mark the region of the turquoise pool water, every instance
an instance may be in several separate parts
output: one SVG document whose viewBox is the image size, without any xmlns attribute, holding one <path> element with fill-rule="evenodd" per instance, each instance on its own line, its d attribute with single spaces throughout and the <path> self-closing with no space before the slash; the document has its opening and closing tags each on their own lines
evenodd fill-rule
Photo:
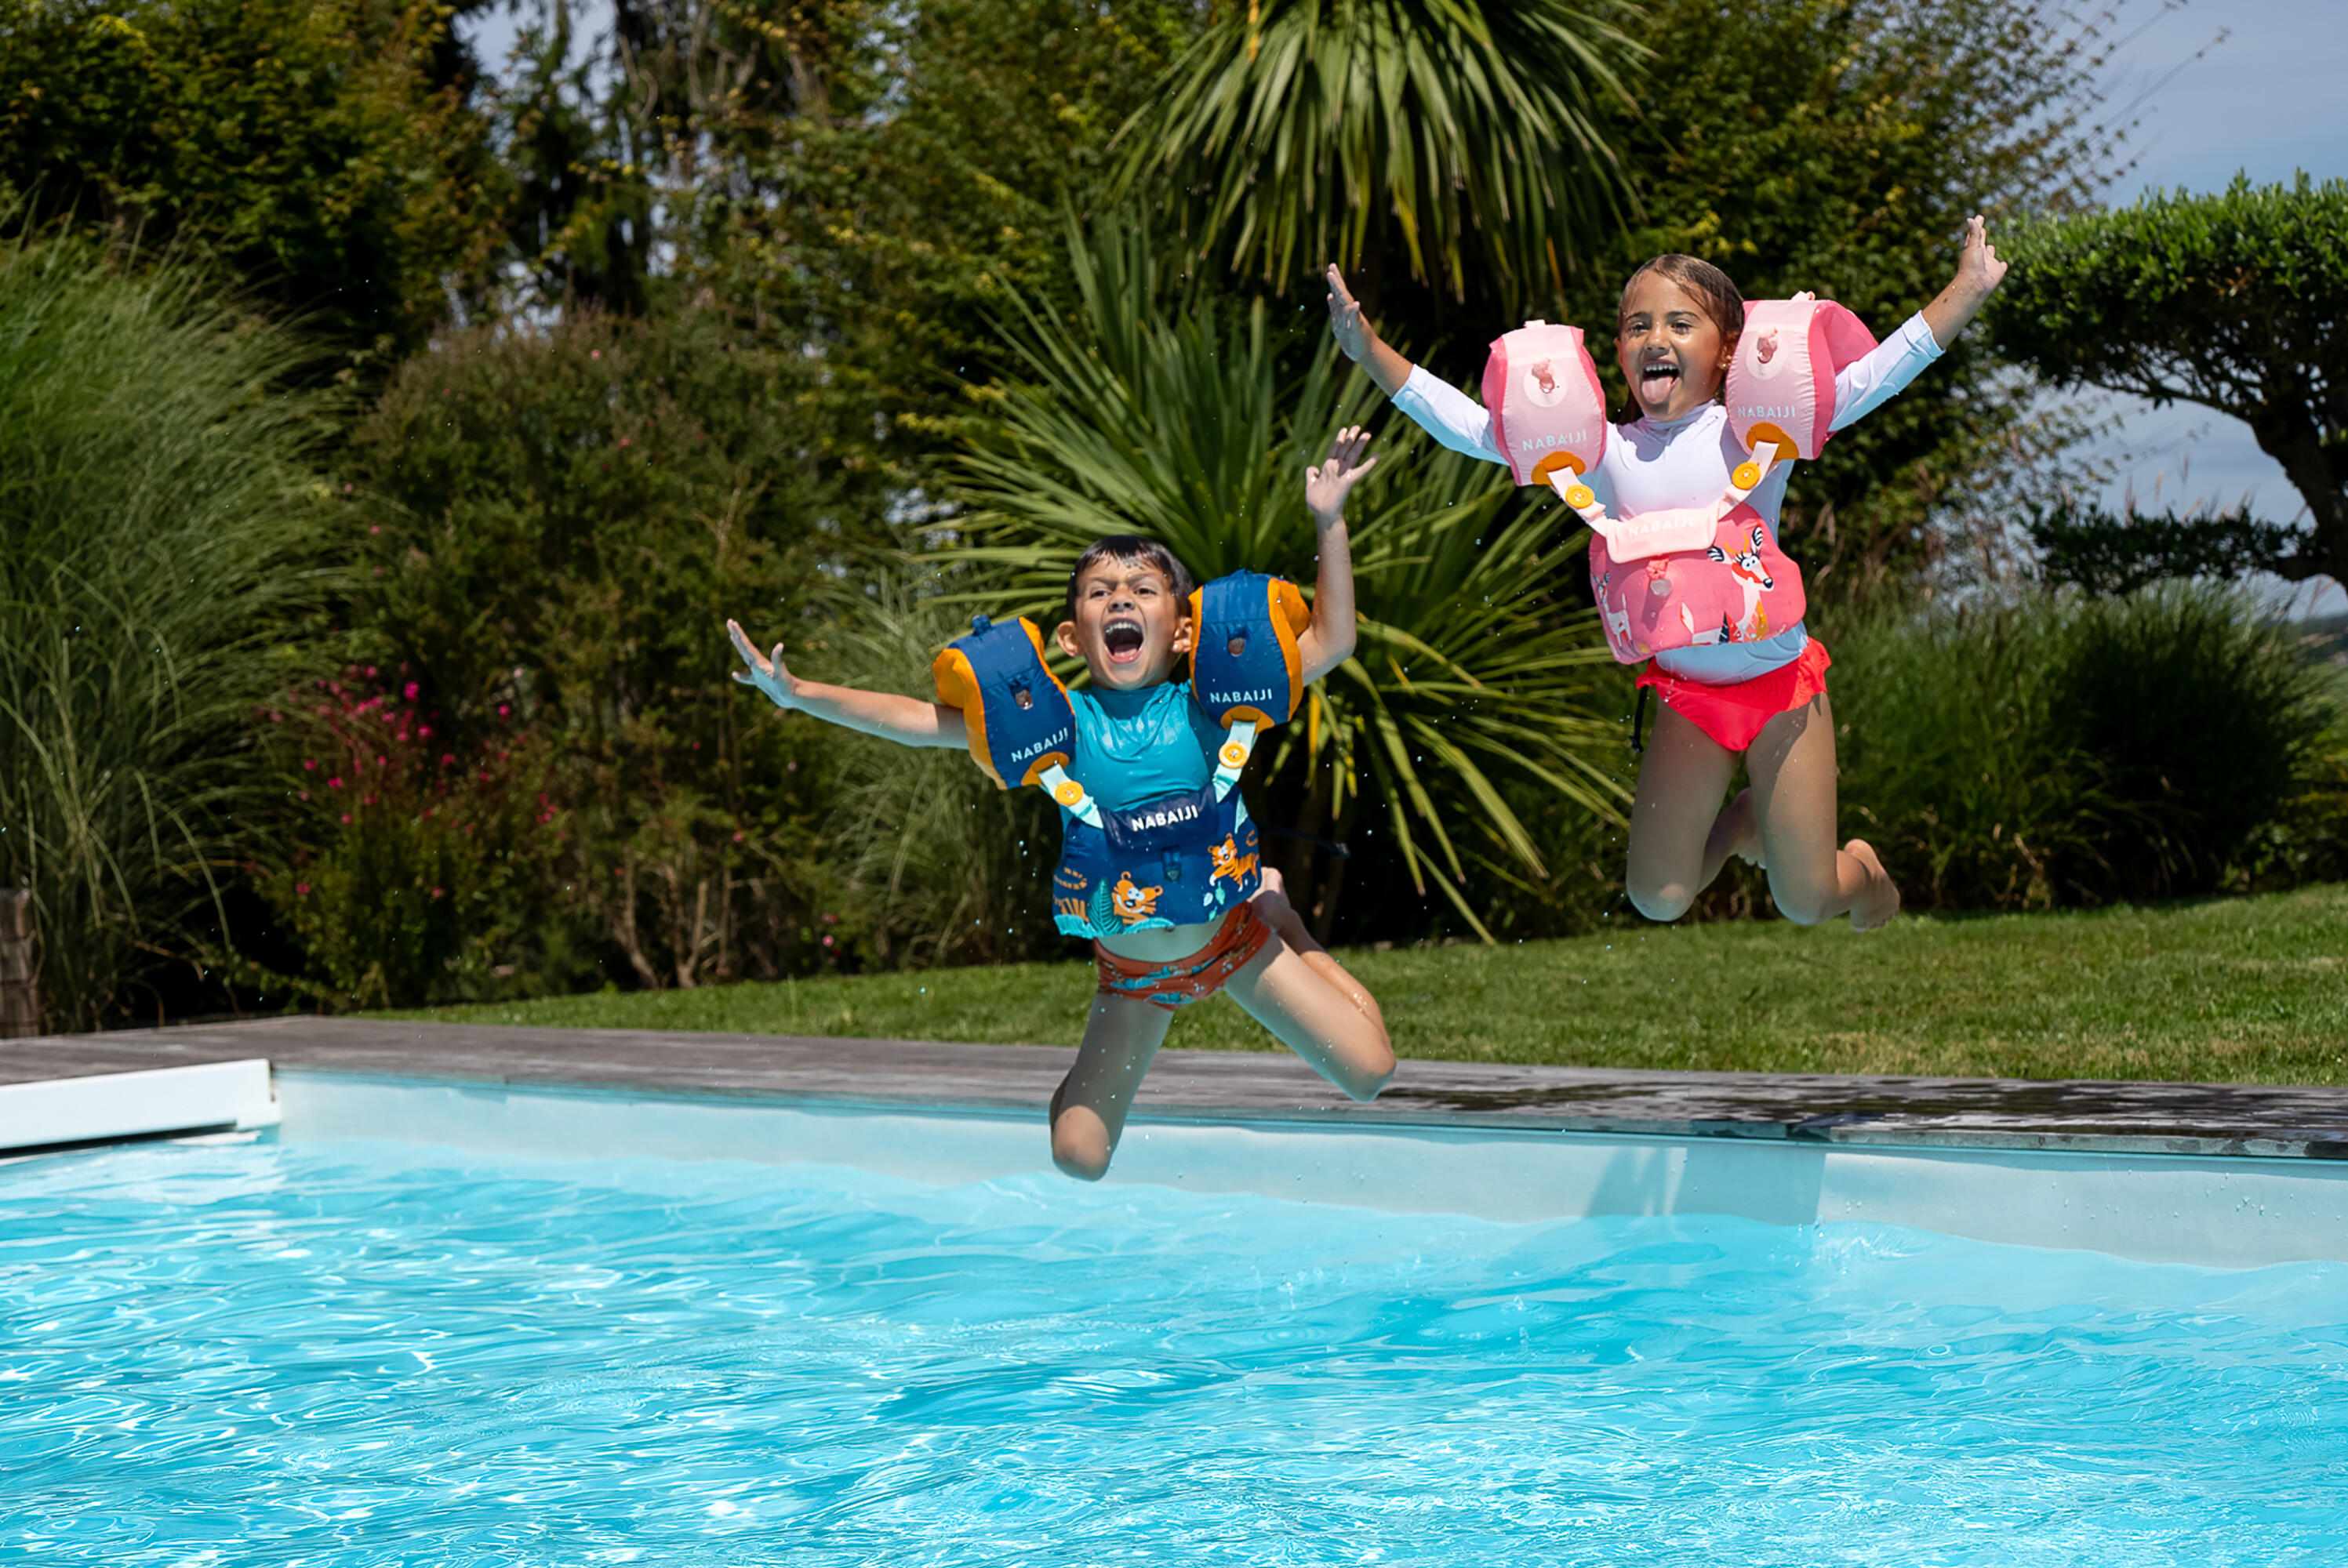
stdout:
<svg viewBox="0 0 2348 1568">
<path fill-rule="evenodd" d="M 2335 1564 L 2348 1560 L 2348 1267 L 2310 1265 L 2229 1274 L 1996 1247 L 1897 1229 L 1663 1219 L 1512 1225 L 1026 1179 L 944 1190 L 829 1167 L 501 1161 L 447 1151 L 358 1144 L 144 1147 L 0 1165 L 0 1553 L 46 1563 L 127 1564 Z"/>
</svg>

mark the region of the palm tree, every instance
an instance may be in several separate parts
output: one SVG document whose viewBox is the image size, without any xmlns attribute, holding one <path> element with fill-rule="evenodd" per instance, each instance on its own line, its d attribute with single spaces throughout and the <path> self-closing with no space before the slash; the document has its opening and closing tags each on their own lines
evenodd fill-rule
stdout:
<svg viewBox="0 0 2348 1568">
<path fill-rule="evenodd" d="M 1612 0 L 1252 0 L 1213 19 L 1120 133 L 1119 193 L 1164 190 L 1193 247 L 1282 285 L 1330 260 L 1353 269 L 1372 241 L 1400 244 L 1413 277 L 1457 299 L 1466 294 L 1472 259 L 1509 312 L 1556 289 L 1591 227 L 1612 217 L 1626 190 L 1599 127 L 1601 98 L 1629 104 L 1622 78 L 1643 52 L 1613 21 L 1629 8 Z"/>
<path fill-rule="evenodd" d="M 1346 836 L 1366 809 L 1381 819 L 1416 887 L 1437 886 L 1479 935 L 1490 936 L 1466 887 L 1471 866 L 1505 878 L 1546 875 L 1540 849 L 1503 795 L 1502 780 L 1525 780 L 1618 822 L 1624 797 L 1607 764 L 1621 743 L 1618 723 L 1595 715 L 1613 668 L 1589 610 L 1565 607 L 1557 589 L 1581 565 L 1581 531 L 1561 538 L 1555 508 L 1523 504 L 1502 470 L 1433 447 L 1406 421 L 1391 420 L 1382 466 L 1348 506 L 1361 619 L 1357 654 L 1310 693 L 1303 713 L 1277 733 L 1251 794 L 1292 804 L 1292 894 L 1325 934 L 1334 912 L 1344 862 L 1332 859 L 1313 876 L 1313 842 Z M 1376 395 L 1323 336 L 1301 373 L 1283 373 L 1270 310 L 1166 289 L 1143 226 L 1110 218 L 1086 235 L 1070 223 L 1071 268 L 1081 305 L 1072 321 L 1052 305 L 1017 298 L 1001 327 L 1025 380 L 1004 392 L 997 431 L 967 455 L 963 493 L 974 507 L 957 556 L 998 572 L 1021 609 L 1056 620 L 1068 569 L 1086 542 L 1115 533 L 1159 538 L 1204 579 L 1245 566 L 1313 582 L 1314 530 L 1303 504 L 1303 469 Z"/>
</svg>

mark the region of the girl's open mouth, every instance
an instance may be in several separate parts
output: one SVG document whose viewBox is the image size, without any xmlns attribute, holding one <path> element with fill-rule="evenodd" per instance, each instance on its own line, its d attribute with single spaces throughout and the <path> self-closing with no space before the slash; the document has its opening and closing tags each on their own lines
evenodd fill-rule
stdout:
<svg viewBox="0 0 2348 1568">
<path fill-rule="evenodd" d="M 1137 661 L 1140 655 L 1145 641 L 1144 631 L 1138 621 L 1122 620 L 1109 622 L 1103 630 L 1103 640 L 1111 663 L 1127 664 Z"/>
<path fill-rule="evenodd" d="M 1650 405 L 1666 403 L 1675 391 L 1682 375 L 1676 363 L 1666 361 L 1650 361 L 1641 366 L 1638 395 L 1642 403 Z"/>
</svg>

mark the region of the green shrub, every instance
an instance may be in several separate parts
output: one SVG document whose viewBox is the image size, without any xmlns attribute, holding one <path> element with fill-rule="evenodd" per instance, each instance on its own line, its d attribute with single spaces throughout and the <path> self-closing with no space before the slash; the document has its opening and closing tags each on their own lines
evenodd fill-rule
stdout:
<svg viewBox="0 0 2348 1568">
<path fill-rule="evenodd" d="M 405 364 L 348 446 L 344 527 L 360 559 L 347 658 L 401 674 L 452 755 L 477 756 L 512 723 L 530 737 L 532 762 L 475 826 L 488 845 L 458 901 L 436 907 L 422 867 L 395 868 L 394 840 L 416 856 L 455 852 L 406 808 L 314 821 L 315 836 L 277 856 L 267 884 L 281 915 L 315 943 L 308 981 L 320 994 L 376 993 L 367 946 L 385 942 L 379 987 L 394 1004 L 613 982 L 655 988 L 806 971 L 842 958 L 842 876 L 824 839 L 840 747 L 822 725 L 790 723 L 731 683 L 726 617 L 801 651 L 829 635 L 874 540 L 860 497 L 799 416 L 812 374 L 710 311 L 632 321 L 577 313 L 548 330 L 456 333 Z M 537 795 L 557 817 L 542 829 Z"/>
<path fill-rule="evenodd" d="M 2260 839 L 2296 793 L 2325 721 L 2318 672 L 2289 632 L 2259 620 L 2239 596 L 2204 587 L 2175 587 L 2121 599 L 2041 596 L 1950 611 L 1885 613 L 1849 625 L 1832 641 L 1844 827 L 1876 845 L 1912 907 L 2016 909 L 2210 893 L 2240 879 Z"/>
<path fill-rule="evenodd" d="M 531 897 L 546 885 L 559 842 L 559 814 L 543 790 L 546 752 L 508 715 L 494 719 L 479 739 L 460 741 L 444 732 L 441 714 L 420 705 L 417 683 L 367 665 L 306 683 L 269 713 L 278 735 L 277 762 L 294 779 L 286 853 L 263 875 L 263 886 L 307 959 L 309 976 L 283 982 L 331 1009 L 480 999 L 512 991 L 530 930 L 540 919 Z"/>
<path fill-rule="evenodd" d="M 316 405 L 271 390 L 302 364 L 294 343 L 210 301 L 187 272 L 169 265 L 134 281 L 112 272 L 94 249 L 67 240 L 0 248 L 0 882 L 35 892 L 48 1027 L 86 1030 L 119 1017 L 140 970 L 160 958 L 221 951 L 222 889 L 268 837 L 276 795 L 254 764 L 252 717 L 299 672 L 299 658 L 280 636 L 289 615 L 321 590 L 319 496 L 304 462 Z"/>
</svg>

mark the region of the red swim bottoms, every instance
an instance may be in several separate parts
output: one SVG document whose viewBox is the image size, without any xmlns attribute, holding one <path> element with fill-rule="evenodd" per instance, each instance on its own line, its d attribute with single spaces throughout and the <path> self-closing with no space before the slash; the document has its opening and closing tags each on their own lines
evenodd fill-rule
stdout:
<svg viewBox="0 0 2348 1568">
<path fill-rule="evenodd" d="M 1725 749 L 1739 753 L 1746 751 L 1772 719 L 1802 706 L 1827 691 L 1825 673 L 1832 661 L 1822 643 L 1812 637 L 1797 661 L 1743 682 L 1715 686 L 1678 679 L 1659 671 L 1652 661 L 1639 672 L 1636 687 L 1655 689 L 1663 702 Z"/>
<path fill-rule="evenodd" d="M 1097 942 L 1094 946 L 1099 992 L 1142 999 L 1169 1011 L 1211 996 L 1260 952 L 1272 933 L 1248 901 L 1242 901 L 1226 915 L 1209 943 L 1185 958 L 1164 963 L 1132 959 L 1110 953 Z"/>
</svg>

